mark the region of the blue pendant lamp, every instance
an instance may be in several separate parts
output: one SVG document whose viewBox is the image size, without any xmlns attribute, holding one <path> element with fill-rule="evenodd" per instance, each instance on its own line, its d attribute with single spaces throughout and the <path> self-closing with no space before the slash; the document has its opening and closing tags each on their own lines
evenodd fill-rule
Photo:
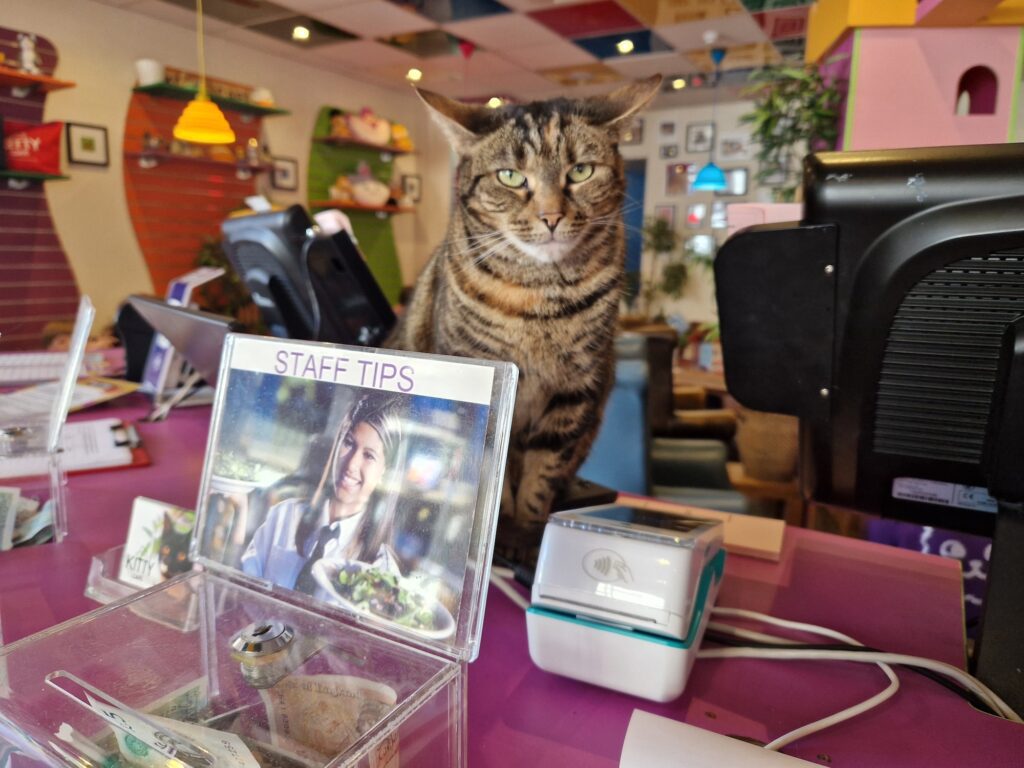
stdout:
<svg viewBox="0 0 1024 768">
<path fill-rule="evenodd" d="M 692 186 L 692 190 L 705 191 L 723 191 L 728 187 L 725 175 L 721 168 L 714 163 L 714 142 L 713 140 L 709 152 L 709 162 L 699 170 Z M 715 81 L 713 95 L 713 103 L 712 120 L 713 130 L 717 130 L 716 116 L 717 106 L 717 92 L 720 76 L 720 66 L 726 52 L 724 48 L 717 47 L 710 50 L 710 55 L 715 67 Z"/>
</svg>

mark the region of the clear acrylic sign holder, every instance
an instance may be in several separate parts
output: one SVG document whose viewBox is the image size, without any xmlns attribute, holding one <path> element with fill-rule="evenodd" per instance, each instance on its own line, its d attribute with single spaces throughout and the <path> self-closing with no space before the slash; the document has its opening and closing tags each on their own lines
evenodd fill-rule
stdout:
<svg viewBox="0 0 1024 768">
<path fill-rule="evenodd" d="M 0 487 L 17 489 L 21 498 L 40 506 L 50 502 L 52 507 L 54 538 L 59 543 L 68 534 L 68 522 L 65 473 L 62 467 L 60 452 L 60 441 L 84 358 L 95 314 L 95 310 L 89 298 L 84 295 L 80 301 L 69 350 L 67 365 L 47 414 L 29 416 L 0 422 L 0 467 L 4 470 L 0 479 Z"/>
<path fill-rule="evenodd" d="M 466 762 L 466 666 L 477 656 L 517 377 L 513 365 L 229 334 L 220 373 L 190 553 L 194 570 L 0 650 L 0 664 L 7 663 L 9 694 L 0 696 L 0 737 L 20 750 L 18 764 L 107 768 L 112 765 L 268 768 L 463 766 Z"/>
</svg>

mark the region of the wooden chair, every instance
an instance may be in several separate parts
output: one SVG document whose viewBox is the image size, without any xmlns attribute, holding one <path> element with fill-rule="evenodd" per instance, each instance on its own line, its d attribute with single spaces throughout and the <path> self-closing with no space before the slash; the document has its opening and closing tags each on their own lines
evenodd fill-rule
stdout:
<svg viewBox="0 0 1024 768">
<path fill-rule="evenodd" d="M 804 526 L 806 507 L 800 489 L 798 480 L 776 481 L 762 480 L 750 477 L 740 462 L 729 462 L 726 467 L 731 486 L 748 498 L 783 502 L 783 518 L 787 525 Z"/>
</svg>

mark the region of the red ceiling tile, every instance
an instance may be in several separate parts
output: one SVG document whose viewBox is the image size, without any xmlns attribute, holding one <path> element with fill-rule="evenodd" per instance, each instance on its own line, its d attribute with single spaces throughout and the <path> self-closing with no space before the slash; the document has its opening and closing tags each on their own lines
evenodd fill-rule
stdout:
<svg viewBox="0 0 1024 768">
<path fill-rule="evenodd" d="M 801 6 L 756 13 L 752 14 L 753 18 L 762 28 L 771 40 L 791 39 L 797 37 L 806 37 L 809 12 L 809 6 Z"/>
<path fill-rule="evenodd" d="M 531 12 L 530 16 L 559 34 L 571 38 L 575 38 L 629 31 L 643 28 L 643 24 L 612 0 L 567 6 L 561 6 L 547 10 Z"/>
</svg>

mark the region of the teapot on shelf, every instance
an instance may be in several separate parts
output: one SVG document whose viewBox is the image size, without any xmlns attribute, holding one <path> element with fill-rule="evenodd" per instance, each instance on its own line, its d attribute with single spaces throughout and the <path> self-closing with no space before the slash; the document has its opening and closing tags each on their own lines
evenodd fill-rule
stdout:
<svg viewBox="0 0 1024 768">
<path fill-rule="evenodd" d="M 392 136 L 392 127 L 390 121 L 378 116 L 369 107 L 365 107 L 357 114 L 347 114 L 341 113 L 334 115 L 331 119 L 331 136 L 335 138 L 351 139 L 365 143 L 384 147 L 389 146 Z"/>
<path fill-rule="evenodd" d="M 384 207 L 392 196 L 391 188 L 385 183 L 373 177 L 370 167 L 365 161 L 359 164 L 355 174 L 347 175 L 340 175 L 329 189 L 329 197 L 340 202 L 348 202 L 367 207 Z"/>
</svg>

